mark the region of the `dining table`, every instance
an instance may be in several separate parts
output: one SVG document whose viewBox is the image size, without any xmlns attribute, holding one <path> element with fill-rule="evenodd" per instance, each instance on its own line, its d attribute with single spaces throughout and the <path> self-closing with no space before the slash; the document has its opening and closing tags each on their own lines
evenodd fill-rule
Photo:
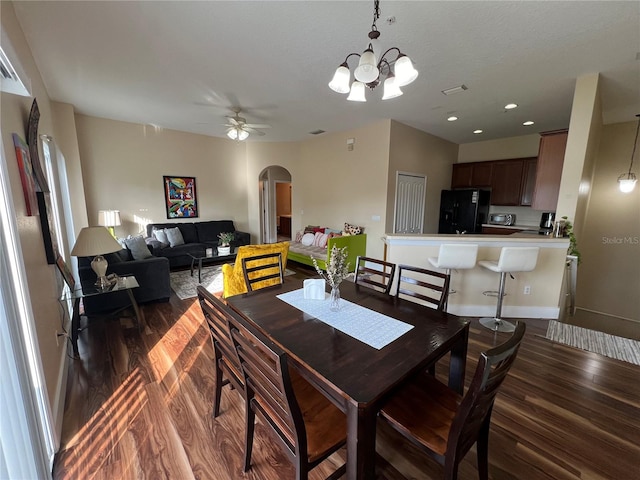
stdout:
<svg viewBox="0 0 640 480">
<path fill-rule="evenodd" d="M 464 386 L 469 326 L 467 319 L 347 281 L 340 284 L 341 306 L 337 313 L 322 309 L 329 304 L 328 295 L 326 300 L 302 300 L 303 280 L 289 275 L 282 284 L 226 298 L 227 304 L 285 351 L 296 369 L 332 402 L 347 415 L 347 476 L 349 480 L 375 478 L 376 440 L 376 422 L 378 411 L 399 386 L 450 352 L 448 385 L 461 394 Z M 390 329 L 401 335 L 384 345 L 377 342 L 379 335 L 386 335 Z M 370 323 L 379 320 L 384 323 Z"/>
</svg>

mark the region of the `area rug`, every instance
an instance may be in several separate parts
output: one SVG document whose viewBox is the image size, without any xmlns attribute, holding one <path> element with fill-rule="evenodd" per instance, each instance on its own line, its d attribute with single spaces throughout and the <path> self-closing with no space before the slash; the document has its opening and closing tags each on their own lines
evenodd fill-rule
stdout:
<svg viewBox="0 0 640 480">
<path fill-rule="evenodd" d="M 181 300 L 197 297 L 198 275 L 195 269 L 192 277 L 189 270 L 170 272 L 170 284 L 172 289 Z M 223 278 L 221 265 L 202 267 L 201 278 L 201 284 L 211 293 L 218 293 L 223 291 Z M 284 275 L 286 276 L 295 274 L 293 270 L 286 269 Z"/>
<path fill-rule="evenodd" d="M 552 341 L 606 356 L 612 358 L 628 362 L 636 365 L 640 365 L 640 342 L 636 340 L 616 336 L 560 322 L 551 319 L 549 322 L 546 338 Z"/>
</svg>

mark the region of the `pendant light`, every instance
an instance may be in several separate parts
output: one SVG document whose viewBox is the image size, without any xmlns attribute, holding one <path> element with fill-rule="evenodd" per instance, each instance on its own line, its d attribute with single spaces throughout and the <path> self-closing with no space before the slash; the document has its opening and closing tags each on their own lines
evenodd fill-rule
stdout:
<svg viewBox="0 0 640 480">
<path fill-rule="evenodd" d="M 620 191 L 624 193 L 629 193 L 633 191 L 637 182 L 637 178 L 635 174 L 631 172 L 633 164 L 638 141 L 638 134 L 640 130 L 640 113 L 635 116 L 638 117 L 638 124 L 636 130 L 635 138 L 631 156 L 631 160 L 628 172 L 621 174 L 618 178 L 618 182 Z"/>
</svg>

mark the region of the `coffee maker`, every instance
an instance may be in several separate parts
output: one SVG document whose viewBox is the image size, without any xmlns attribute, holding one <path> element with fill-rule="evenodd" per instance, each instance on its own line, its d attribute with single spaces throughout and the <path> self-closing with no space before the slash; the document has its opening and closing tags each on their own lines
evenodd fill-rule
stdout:
<svg viewBox="0 0 640 480">
<path fill-rule="evenodd" d="M 555 217 L 555 212 L 543 212 L 541 216 L 540 225 L 539 224 L 540 229 L 540 233 L 548 235 L 552 234 Z"/>
</svg>

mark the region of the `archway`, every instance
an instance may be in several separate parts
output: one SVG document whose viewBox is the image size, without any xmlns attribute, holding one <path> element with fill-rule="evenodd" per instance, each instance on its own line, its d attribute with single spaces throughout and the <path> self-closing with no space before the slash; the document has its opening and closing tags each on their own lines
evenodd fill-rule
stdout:
<svg viewBox="0 0 640 480">
<path fill-rule="evenodd" d="M 291 239 L 291 221 L 292 205 L 291 198 L 292 178 L 290 172 L 282 166 L 269 166 L 260 173 L 259 177 L 261 232 L 261 243 L 273 243 L 280 240 Z"/>
</svg>

